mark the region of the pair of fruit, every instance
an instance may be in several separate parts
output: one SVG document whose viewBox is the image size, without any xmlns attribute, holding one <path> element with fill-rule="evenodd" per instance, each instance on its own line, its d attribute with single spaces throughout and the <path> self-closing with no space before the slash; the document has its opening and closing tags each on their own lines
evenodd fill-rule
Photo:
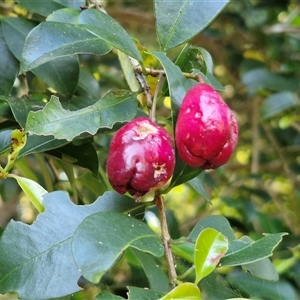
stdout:
<svg viewBox="0 0 300 300">
<path fill-rule="evenodd" d="M 164 185 L 173 174 L 175 166 L 175 154 L 172 137 L 165 129 L 156 124 L 146 117 L 139 117 L 126 124 L 116 133 L 111 142 L 107 163 L 107 174 L 112 187 L 121 194 L 128 192 L 136 198 L 145 194 L 149 191 L 158 189 Z M 237 121 L 229 108 L 218 93 L 210 86 L 200 82 L 189 90 L 183 100 L 178 117 L 175 130 L 175 141 L 179 156 L 187 165 L 204 169 L 214 169 L 226 163 L 229 159 L 237 143 L 238 130 Z"/>
</svg>

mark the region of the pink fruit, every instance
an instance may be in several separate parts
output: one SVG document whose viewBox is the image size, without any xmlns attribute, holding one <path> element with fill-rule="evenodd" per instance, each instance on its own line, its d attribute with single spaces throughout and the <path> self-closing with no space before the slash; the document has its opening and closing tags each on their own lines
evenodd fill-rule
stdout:
<svg viewBox="0 0 300 300">
<path fill-rule="evenodd" d="M 121 194 L 128 192 L 136 198 L 142 196 L 151 190 L 158 189 L 164 185 L 173 174 L 175 163 L 175 156 L 172 139 L 169 133 L 163 128 L 159 126 L 146 117 L 139 117 L 126 124 L 116 133 L 112 140 L 109 151 L 106 169 L 109 181 L 114 189 Z"/>
<path fill-rule="evenodd" d="M 183 100 L 182 104 L 180 108 L 175 130 L 175 140 L 179 155 L 186 164 L 192 167 L 199 167 L 203 169 L 214 169 L 226 163 L 229 159 L 234 150 L 237 143 L 238 133 L 238 127 L 237 122 L 231 110 L 216 91 L 210 86 L 203 83 L 199 83 L 191 88 L 187 93 Z"/>
</svg>

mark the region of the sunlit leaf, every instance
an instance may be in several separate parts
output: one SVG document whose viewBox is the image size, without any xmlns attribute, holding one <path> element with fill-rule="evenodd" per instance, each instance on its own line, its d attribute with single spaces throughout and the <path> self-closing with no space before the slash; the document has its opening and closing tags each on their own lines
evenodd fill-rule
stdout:
<svg viewBox="0 0 300 300">
<path fill-rule="evenodd" d="M 176 287 L 170 292 L 166 295 L 163 297 L 159 299 L 162 300 L 184 300 L 182 299 L 191 300 L 201 300 L 201 293 L 199 288 L 195 284 L 187 282 L 181 284 Z"/>
</svg>

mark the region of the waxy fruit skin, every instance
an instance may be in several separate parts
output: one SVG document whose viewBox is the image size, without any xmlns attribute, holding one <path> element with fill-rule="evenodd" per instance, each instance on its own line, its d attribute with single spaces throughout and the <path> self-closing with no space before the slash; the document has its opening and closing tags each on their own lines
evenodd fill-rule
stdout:
<svg viewBox="0 0 300 300">
<path fill-rule="evenodd" d="M 180 158 L 188 165 L 192 167 L 199 167 L 203 169 L 214 169 L 224 164 L 228 161 L 236 146 L 238 137 L 238 125 L 235 117 L 230 109 L 217 92 L 209 85 L 203 83 L 199 83 L 191 88 L 184 97 L 179 113 L 175 129 L 175 140 Z"/>
<path fill-rule="evenodd" d="M 173 173 L 175 165 L 175 154 L 172 137 L 166 130 L 153 122 L 147 117 L 139 117 L 126 124 L 116 133 L 111 142 L 106 168 L 108 178 L 113 188 L 121 194 L 128 192 L 136 198 L 146 194 L 148 191 L 157 189 L 165 185 Z"/>
</svg>

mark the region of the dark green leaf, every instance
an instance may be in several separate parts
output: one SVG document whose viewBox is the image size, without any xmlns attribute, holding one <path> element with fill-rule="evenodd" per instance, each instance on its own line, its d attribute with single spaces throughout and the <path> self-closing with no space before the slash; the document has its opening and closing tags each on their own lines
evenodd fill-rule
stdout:
<svg viewBox="0 0 300 300">
<path fill-rule="evenodd" d="M 58 139 L 65 139 L 69 141 L 83 133 L 96 134 L 98 129 L 111 129 L 115 123 L 129 121 L 135 117 L 137 110 L 137 106 L 136 95 L 130 93 L 124 92 L 112 93 L 107 94 L 95 104 L 77 111 L 68 111 L 63 109 L 57 97 L 52 97 L 43 110 L 36 112 L 29 112 L 28 119 L 26 125 L 26 130 L 31 133 L 39 135 L 52 135 Z"/>
<path fill-rule="evenodd" d="M 98 283 L 101 278 L 116 262 L 128 247 L 132 247 L 144 252 L 157 256 L 162 256 L 164 252 L 159 236 L 154 233 L 146 224 L 131 217 L 115 212 L 99 212 L 91 215 L 84 219 L 82 223 L 77 228 L 73 238 L 72 249 L 74 258 L 83 276 L 88 280 L 94 283 Z"/>
<path fill-rule="evenodd" d="M 196 240 L 201 231 L 206 228 L 213 228 L 220 232 L 225 236 L 226 236 L 229 241 L 235 240 L 235 236 L 233 231 L 228 221 L 225 217 L 221 216 L 214 215 L 206 217 L 199 222 L 196 225 L 193 229 L 188 238 L 193 241 L 197 241 Z"/>
<path fill-rule="evenodd" d="M 164 0 L 155 0 L 154 5 L 156 20 L 156 29 L 161 48 L 164 51 L 180 45 L 189 40 L 209 25 L 220 12 L 228 2 L 228 0 L 210 1 L 195 1 L 185 0 L 178 2 L 175 5 L 172 1 Z"/>
<path fill-rule="evenodd" d="M 32 299 L 46 299 L 59 297 L 73 293 L 81 289 L 77 284 L 80 274 L 74 260 L 71 250 L 71 243 L 75 229 L 83 220 L 87 216 L 96 212 L 113 210 L 121 212 L 126 212 L 137 207 L 136 203 L 131 198 L 112 192 L 107 192 L 95 202 L 91 205 L 77 206 L 71 202 L 66 192 L 53 192 L 45 195 L 44 200 L 45 212 L 41 214 L 31 226 L 20 222 L 11 221 L 6 228 L 0 239 L 0 293 L 4 294 L 9 291 L 13 291 L 19 293 L 19 298 Z"/>
<path fill-rule="evenodd" d="M 247 264 L 252 263 L 271 256 L 276 246 L 282 241 L 282 237 L 288 233 L 278 233 L 276 234 L 269 234 L 262 238 L 250 244 L 241 240 L 241 246 L 234 250 L 230 249 L 231 245 L 230 246 L 228 254 L 223 257 L 221 261 L 222 266 L 234 266 Z"/>
<path fill-rule="evenodd" d="M 282 280 L 276 282 L 272 282 L 259 279 L 249 274 L 241 272 L 235 272 L 228 275 L 230 283 L 237 287 L 242 291 L 253 298 L 266 299 L 288 299 L 286 300 L 298 299 L 297 293 L 292 285 L 286 281 Z"/>
<path fill-rule="evenodd" d="M 125 299 L 119 296 L 117 296 L 107 291 L 102 291 L 101 293 L 96 296 L 96 300 L 118 300 Z"/>
<path fill-rule="evenodd" d="M 8 47 L 4 38 L 3 27 L 2 22 L 0 22 L 0 51 L 1 55 L 0 72 L 0 94 L 6 95 L 10 94 L 11 91 L 16 78 L 18 73 L 19 65 L 18 61 L 16 59 L 10 51 Z"/>
<path fill-rule="evenodd" d="M 271 118 L 281 113 L 285 110 L 296 106 L 299 102 L 299 98 L 296 93 L 289 92 L 287 91 L 282 91 L 284 92 L 279 92 L 271 95 L 265 99 L 260 108 L 261 117 L 266 120 L 267 119 Z"/>
<path fill-rule="evenodd" d="M 82 95 L 83 91 L 85 95 L 98 99 L 100 98 L 100 88 L 99 83 L 96 79 L 88 70 L 81 68 L 80 71 L 79 81 L 78 83 L 77 94 L 78 94 Z"/>
<path fill-rule="evenodd" d="M 166 295 L 163 297 L 159 299 L 162 300 L 184 300 L 182 299 L 191 300 L 201 300 L 201 294 L 200 290 L 197 285 L 193 284 L 194 283 L 184 282 L 186 283 L 182 283 L 176 287 L 170 292 Z"/>
<path fill-rule="evenodd" d="M 22 55 L 21 68 L 20 73 L 24 73 L 55 59 L 76 54 L 91 54 L 102 55 L 107 53 L 112 49 L 109 45 L 93 33 L 88 30 L 81 25 L 70 24 L 58 22 L 50 22 L 42 22 L 29 33 L 26 39 Z"/>
<path fill-rule="evenodd" d="M 74 1 L 56 0 L 41 0 L 37 1 L 27 0 L 19 0 L 18 3 L 22 6 L 29 10 L 29 11 L 37 13 L 43 16 L 47 16 L 53 12 L 59 9 L 66 7 L 75 8 L 79 10 L 81 5 L 85 5 L 85 1 L 83 0 Z"/>
<path fill-rule="evenodd" d="M 52 136 L 40 136 L 28 134 L 28 136 L 27 141 L 25 146 L 20 152 L 19 157 L 20 157 L 33 153 L 39 153 L 44 152 L 61 147 L 67 144 L 69 142 L 65 140 L 58 140 L 56 139 Z"/>
<path fill-rule="evenodd" d="M 6 130 L 0 131 L 0 154 L 1 154 L 5 152 L 10 149 L 11 145 L 11 135 L 13 130 L 12 129 L 8 129 Z"/>
<path fill-rule="evenodd" d="M 83 25 L 83 28 L 92 33 L 97 37 L 102 40 L 111 45 L 135 59 L 142 63 L 142 59 L 138 49 L 128 34 L 120 24 L 107 14 L 100 11 L 92 9 L 89 9 L 82 12 L 79 17 L 78 23 Z"/>
<path fill-rule="evenodd" d="M 201 279 L 209 275 L 216 267 L 219 263 L 220 259 L 224 256 L 228 249 L 228 239 L 223 235 L 219 232 L 214 229 L 210 228 L 206 228 L 200 232 L 195 244 L 194 257 L 194 261 L 196 276 L 195 284 L 198 284 Z"/>
<path fill-rule="evenodd" d="M 142 252 L 134 249 L 130 250 L 132 251 L 139 263 L 139 265 L 143 270 L 148 280 L 150 289 L 155 291 L 164 293 L 168 291 L 169 289 L 169 280 L 166 274 L 161 268 L 155 260 L 155 258 L 147 253 Z"/>
<path fill-rule="evenodd" d="M 156 300 L 163 296 L 161 293 L 154 291 L 146 289 L 133 286 L 129 286 L 128 288 L 129 290 L 128 295 L 128 299 L 131 300 L 143 299 L 144 300 Z"/>
<path fill-rule="evenodd" d="M 196 191 L 206 200 L 210 202 L 210 198 L 205 189 L 204 184 L 204 180 L 205 172 L 201 172 L 198 176 L 192 179 L 188 182 L 194 189 Z"/>
<path fill-rule="evenodd" d="M 33 73 L 44 81 L 48 85 L 64 96 L 69 97 L 73 94 L 77 86 L 79 75 L 79 65 L 77 57 L 73 56 L 58 58 L 56 60 L 50 61 L 34 69 Z M 22 60 L 22 51 L 26 37 L 36 24 L 28 20 L 20 18 L 10 18 L 8 17 L 3 19 L 4 29 L 4 36 L 9 47 L 18 60 Z"/>
<path fill-rule="evenodd" d="M 62 147 L 48 152 L 50 154 L 72 164 L 75 164 L 81 166 L 90 170 L 97 179 L 98 175 L 98 167 L 99 163 L 97 154 L 96 150 L 94 146 L 91 142 L 88 141 L 78 145 L 70 143 Z"/>
</svg>

